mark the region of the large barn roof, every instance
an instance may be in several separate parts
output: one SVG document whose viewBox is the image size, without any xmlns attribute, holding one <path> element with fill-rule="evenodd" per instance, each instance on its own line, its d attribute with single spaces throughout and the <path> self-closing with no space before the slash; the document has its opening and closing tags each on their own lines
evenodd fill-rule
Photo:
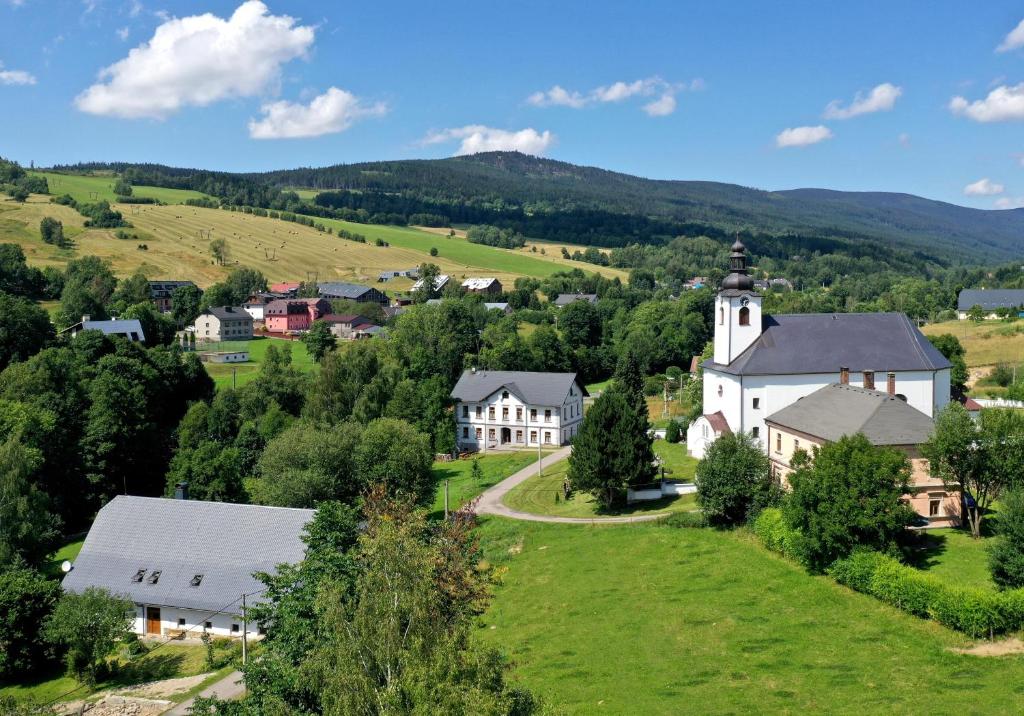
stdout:
<svg viewBox="0 0 1024 716">
<path fill-rule="evenodd" d="M 217 611 L 248 593 L 258 592 L 265 586 L 251 575 L 256 572 L 273 573 L 281 563 L 298 563 L 304 558 L 303 528 L 314 516 L 313 510 L 118 495 L 99 511 L 73 567 L 63 580 L 64 590 L 78 593 L 91 586 L 101 587 L 138 603 L 201 610 Z M 191 584 L 197 575 L 202 575 L 198 585 Z M 133 580 L 141 571 L 142 581 Z M 159 572 L 156 584 L 150 581 Z M 257 593 L 252 601 L 261 601 Z"/>
<path fill-rule="evenodd" d="M 904 313 L 842 313 L 837 314 L 800 314 L 763 316 L 761 335 L 729 365 L 720 365 L 709 359 L 703 364 L 706 368 L 737 375 L 772 375 L 838 373 L 842 366 L 853 371 L 903 371 L 922 370 L 931 371 L 949 368 L 951 364 L 924 336 Z"/>
<path fill-rule="evenodd" d="M 1024 289 L 963 289 L 958 296 L 958 311 L 969 311 L 973 306 L 978 305 L 989 311 L 1001 308 L 1015 309 L 1024 306 Z"/>
</svg>

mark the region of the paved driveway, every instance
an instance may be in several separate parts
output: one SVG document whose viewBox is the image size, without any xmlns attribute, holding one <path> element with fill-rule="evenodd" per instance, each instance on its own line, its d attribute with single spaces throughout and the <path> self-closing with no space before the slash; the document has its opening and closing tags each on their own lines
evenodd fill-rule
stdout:
<svg viewBox="0 0 1024 716">
<path fill-rule="evenodd" d="M 662 518 L 665 514 L 651 514 L 617 517 L 576 518 L 534 514 L 514 510 L 506 506 L 503 501 L 506 494 L 517 485 L 537 474 L 538 468 L 536 461 L 488 489 L 481 496 L 476 508 L 476 513 L 495 515 L 519 520 L 552 523 L 577 524 L 618 524 L 653 521 Z M 544 464 L 551 465 L 568 457 L 571 451 L 571 446 L 567 446 L 543 457 Z"/>
</svg>

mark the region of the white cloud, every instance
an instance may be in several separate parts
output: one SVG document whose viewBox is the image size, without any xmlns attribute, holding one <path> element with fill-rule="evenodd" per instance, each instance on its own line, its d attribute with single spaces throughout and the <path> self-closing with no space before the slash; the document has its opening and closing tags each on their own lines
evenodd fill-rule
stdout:
<svg viewBox="0 0 1024 716">
<path fill-rule="evenodd" d="M 779 133 L 775 138 L 776 146 L 781 148 L 788 147 L 795 147 L 811 145 L 832 138 L 833 134 L 830 129 L 822 125 L 815 126 L 805 126 L 793 128 L 788 128 Z"/>
<path fill-rule="evenodd" d="M 366 117 L 381 116 L 388 110 L 383 103 L 366 105 L 355 95 L 336 87 L 330 87 L 325 93 L 316 97 L 308 104 L 281 101 L 265 104 L 261 109 L 263 119 L 249 121 L 250 137 L 256 139 L 304 138 L 340 132 L 349 128 L 354 122 Z"/>
<path fill-rule="evenodd" d="M 121 28 L 116 31 L 117 36 L 123 41 L 127 40 L 130 33 L 130 28 L 126 26 Z"/>
<path fill-rule="evenodd" d="M 660 94 L 659 98 L 646 103 L 642 108 L 649 116 L 664 116 L 672 113 L 676 108 L 675 94 L 683 90 L 696 91 L 704 89 L 705 85 L 703 79 L 697 78 L 687 83 L 670 83 L 657 76 L 629 82 L 618 81 L 611 84 L 595 88 L 585 93 L 568 90 L 556 84 L 549 90 L 535 92 L 526 99 L 529 104 L 540 107 L 561 106 L 579 109 L 596 104 L 607 103 L 619 103 L 637 97 L 652 97 Z"/>
<path fill-rule="evenodd" d="M 36 80 L 35 76 L 28 72 L 20 70 L 3 70 L 4 65 L 0 61 L 0 85 L 32 85 L 36 84 Z"/>
<path fill-rule="evenodd" d="M 1024 47 L 1024 20 L 1022 20 L 1011 32 L 1007 34 L 1000 45 L 996 48 L 996 52 L 1005 52 Z"/>
<path fill-rule="evenodd" d="M 482 125 L 468 125 L 463 127 L 446 129 L 429 133 L 422 144 L 436 144 L 462 140 L 455 155 L 462 155 L 493 151 L 518 151 L 529 154 L 542 156 L 555 143 L 555 136 L 549 131 L 539 132 L 532 128 L 513 131 L 492 128 Z"/>
<path fill-rule="evenodd" d="M 999 209 L 1015 209 L 1024 208 L 1024 197 L 1004 197 L 998 199 L 994 202 L 994 206 Z"/>
<path fill-rule="evenodd" d="M 1005 189 L 1004 185 L 992 181 L 986 177 L 965 186 L 963 190 L 964 194 L 970 196 L 988 196 L 1002 194 Z"/>
<path fill-rule="evenodd" d="M 673 94 L 669 93 L 665 93 L 658 99 L 648 103 L 643 106 L 643 110 L 650 116 L 666 116 L 671 114 L 675 111 L 677 104 L 676 100 Z"/>
<path fill-rule="evenodd" d="M 967 101 L 964 97 L 956 96 L 949 102 L 949 108 L 954 114 L 962 115 L 979 122 L 989 122 L 1019 120 L 1024 119 L 1024 82 L 1013 86 L 1001 86 L 992 90 L 984 100 Z"/>
<path fill-rule="evenodd" d="M 129 16 L 130 17 L 134 18 L 139 16 L 144 8 L 143 4 L 138 0 L 131 0 L 128 12 Z"/>
<path fill-rule="evenodd" d="M 78 109 L 92 114 L 133 118 L 165 118 L 187 106 L 205 106 L 225 98 L 255 96 L 272 89 L 279 80 L 281 65 L 306 54 L 314 39 L 314 27 L 296 25 L 294 17 L 270 15 L 266 6 L 258 0 L 247 0 L 226 20 L 209 13 L 167 20 L 157 27 L 152 39 L 130 51 L 126 58 L 102 70 L 98 81 L 74 99 Z"/>
<path fill-rule="evenodd" d="M 883 83 L 874 87 L 867 96 L 858 91 L 848 107 L 843 107 L 841 100 L 834 100 L 827 105 L 823 115 L 824 119 L 848 119 L 859 115 L 883 111 L 888 111 L 892 109 L 896 101 L 902 95 L 902 88 L 889 83 Z"/>
<path fill-rule="evenodd" d="M 587 99 L 583 97 L 580 93 L 567 91 L 559 85 L 555 85 L 549 90 L 536 92 L 528 97 L 527 102 L 532 105 L 541 107 L 552 106 L 567 106 L 573 108 L 583 108 L 587 103 Z"/>
</svg>

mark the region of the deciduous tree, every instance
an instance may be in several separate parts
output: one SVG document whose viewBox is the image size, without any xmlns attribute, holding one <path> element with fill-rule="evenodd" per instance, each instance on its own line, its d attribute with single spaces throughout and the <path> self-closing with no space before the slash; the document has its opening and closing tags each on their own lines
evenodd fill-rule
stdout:
<svg viewBox="0 0 1024 716">
<path fill-rule="evenodd" d="M 81 594 L 67 593 L 61 598 L 50 617 L 46 621 L 45 632 L 49 641 L 63 649 L 69 671 L 79 678 L 94 684 L 100 672 L 100 666 L 121 640 L 130 633 L 135 617 L 135 609 L 132 601 L 111 595 L 106 589 L 88 586 Z"/>
</svg>

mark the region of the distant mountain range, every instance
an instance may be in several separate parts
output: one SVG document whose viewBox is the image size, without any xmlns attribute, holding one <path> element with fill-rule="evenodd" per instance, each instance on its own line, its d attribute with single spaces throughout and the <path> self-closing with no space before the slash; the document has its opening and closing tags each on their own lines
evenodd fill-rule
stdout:
<svg viewBox="0 0 1024 716">
<path fill-rule="evenodd" d="M 969 208 L 901 193 L 836 191 L 820 189 L 766 191 L 717 182 L 654 180 L 510 152 L 494 152 L 445 159 L 374 162 L 280 171 L 251 175 L 278 185 L 364 192 L 409 193 L 444 204 L 460 202 L 524 207 L 528 211 L 571 211 L 581 209 L 617 212 L 694 225 L 705 225 L 725 232 L 742 231 L 808 235 L 841 239 L 868 239 L 928 255 L 954 257 L 962 262 L 1024 258 L 1024 210 L 985 210 Z"/>
</svg>

